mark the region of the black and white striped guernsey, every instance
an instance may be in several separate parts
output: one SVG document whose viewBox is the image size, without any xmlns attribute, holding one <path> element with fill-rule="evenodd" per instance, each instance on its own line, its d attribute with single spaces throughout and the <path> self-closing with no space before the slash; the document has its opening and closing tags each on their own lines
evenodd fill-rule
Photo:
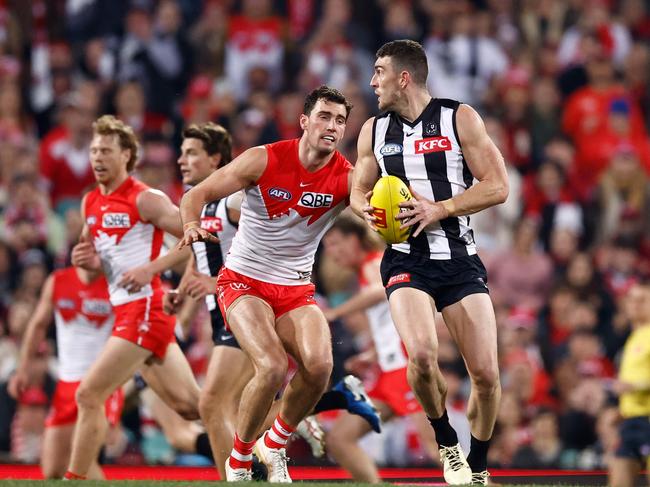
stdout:
<svg viewBox="0 0 650 487">
<path fill-rule="evenodd" d="M 454 100 L 433 98 L 415 122 L 409 122 L 393 112 L 388 112 L 376 117 L 373 126 L 373 152 L 381 170 L 381 176 L 392 175 L 397 176 L 418 193 L 429 200 L 441 201 L 462 193 L 472 185 L 473 178 L 463 156 L 456 126 L 456 114 L 460 103 Z M 469 216 L 448 218 L 432 225 L 415 238 L 410 237 L 406 243 L 392 245 L 393 250 L 437 260 L 444 260 L 476 254 L 473 232 L 469 225 Z"/>
<path fill-rule="evenodd" d="M 220 239 L 220 243 L 206 242 L 196 242 L 192 243 L 192 248 L 195 258 L 198 271 L 209 276 L 216 277 L 222 265 L 229 250 L 234 236 L 237 230 L 238 224 L 230 219 L 227 210 L 227 198 L 216 200 L 205 205 L 202 210 L 200 219 L 201 227 L 208 231 Z M 210 294 L 205 297 L 208 309 L 212 310 L 217 308 L 217 303 L 215 298 L 215 294 Z"/>
</svg>

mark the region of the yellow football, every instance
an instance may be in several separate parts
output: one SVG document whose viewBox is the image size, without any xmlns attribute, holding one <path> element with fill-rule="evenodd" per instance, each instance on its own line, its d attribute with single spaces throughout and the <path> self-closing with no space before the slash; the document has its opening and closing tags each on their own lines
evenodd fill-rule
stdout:
<svg viewBox="0 0 650 487">
<path fill-rule="evenodd" d="M 372 196 L 369 204 L 375 208 L 374 216 L 376 217 L 375 225 L 378 232 L 387 243 L 392 244 L 400 243 L 406 241 L 410 234 L 411 228 L 399 229 L 403 222 L 395 219 L 399 212 L 404 210 L 399 207 L 399 203 L 406 201 L 411 200 L 412 196 L 408 188 L 401 179 L 395 176 L 389 175 L 380 178 L 374 186 Z"/>
</svg>

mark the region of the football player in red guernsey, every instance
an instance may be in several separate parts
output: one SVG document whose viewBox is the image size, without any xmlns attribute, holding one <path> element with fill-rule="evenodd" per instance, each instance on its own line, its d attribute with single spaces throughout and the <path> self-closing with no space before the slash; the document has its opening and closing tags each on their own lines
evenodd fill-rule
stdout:
<svg viewBox="0 0 650 487">
<path fill-rule="evenodd" d="M 335 218 L 348 203 L 352 166 L 336 149 L 343 136 L 351 106 L 340 92 L 324 85 L 307 96 L 300 122 L 303 133 L 301 138 L 251 148 L 186 193 L 181 204 L 181 215 L 185 224 L 181 246 L 213 239 L 212 235 L 200 226 L 200 212 L 206 203 L 244 189 L 245 193 L 239 226 L 225 263 L 217 279 L 217 298 L 227 325 L 252 363 L 255 373 L 242 394 L 233 448 L 225 467 L 228 481 L 249 481 L 253 448 L 268 469 L 270 482 L 292 482 L 288 473 L 285 445 L 295 428 L 310 412 L 325 390 L 332 368 L 331 339 L 327 322 L 314 301 L 314 287 L 310 280 L 314 257 L 318 243 Z M 298 364 L 298 370 L 285 391 L 279 413 L 272 427 L 256 442 L 257 437 L 275 396 L 282 386 L 287 368 L 287 354 L 293 355 Z"/>
<path fill-rule="evenodd" d="M 161 192 L 150 188 L 129 175 L 137 159 L 137 142 L 132 128 L 112 116 L 100 117 L 93 125 L 93 137 L 90 148 L 90 160 L 98 186 L 82 200 L 82 213 L 85 222 L 81 242 L 73 248 L 72 261 L 75 266 L 91 269 L 102 269 L 108 282 L 111 303 L 115 314 L 115 323 L 112 334 L 98 358 L 82 381 L 76 395 L 79 413 L 74 436 L 71 458 L 66 478 L 84 478 L 101 447 L 106 432 L 103 405 L 108 396 L 139 370 L 149 385 L 168 405 L 186 419 L 197 419 L 199 389 L 188 363 L 174 337 L 174 318 L 164 313 L 162 307 L 163 290 L 158 276 L 137 291 L 131 292 L 120 285 L 123 274 L 129 269 L 156 259 L 160 252 L 164 231 L 178 236 L 182 235 L 178 208 Z"/>
<path fill-rule="evenodd" d="M 10 379 L 8 391 L 17 400 L 29 384 L 29 363 L 43 341 L 54 316 L 56 327 L 58 367 L 58 379 L 55 392 L 47 419 L 42 448 L 41 463 L 44 478 L 61 478 L 65 473 L 69 460 L 77 411 L 75 393 L 82 379 L 101 351 L 112 330 L 114 317 L 109 299 L 107 282 L 101 273 L 88 271 L 81 268 L 69 267 L 53 272 L 45 282 L 36 309 L 27 326 L 21 347 L 17 371 Z M 122 390 L 118 387 L 105 402 L 105 416 L 111 426 L 119 424 L 123 402 Z M 88 476 L 94 479 L 104 479 L 96 457 L 92 461 Z"/>
</svg>

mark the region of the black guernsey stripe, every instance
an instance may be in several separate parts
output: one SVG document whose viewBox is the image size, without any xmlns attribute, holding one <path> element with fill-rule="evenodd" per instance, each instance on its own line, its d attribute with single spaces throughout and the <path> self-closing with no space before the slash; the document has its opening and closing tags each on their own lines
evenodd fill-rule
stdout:
<svg viewBox="0 0 650 487">
<path fill-rule="evenodd" d="M 212 277 L 216 277 L 224 261 L 220 243 L 206 242 L 202 242 L 205 247 L 205 257 L 199 257 L 194 251 L 195 258 L 198 262 L 199 258 L 207 258 L 208 268 Z M 214 202 L 208 203 L 204 209 L 203 215 L 207 217 L 217 217 L 217 213 L 219 204 L 219 200 L 215 200 Z M 217 237 L 218 237 L 218 232 L 210 232 Z"/>
<path fill-rule="evenodd" d="M 444 151 L 425 153 L 424 158 L 427 175 L 431 185 L 435 201 L 441 201 L 452 197 L 452 187 L 447 175 L 447 161 Z M 451 217 L 445 219 L 440 222 L 442 228 L 449 243 L 451 258 L 454 258 L 468 255 L 466 244 L 460 237 L 460 225 L 457 217 Z M 439 102 L 434 104 L 430 113 L 423 121 L 423 131 L 426 126 L 427 122 L 434 122 L 436 127 L 441 127 L 441 108 L 442 104 Z M 422 137 L 427 138 L 423 133 Z"/>
<path fill-rule="evenodd" d="M 389 175 L 393 175 L 399 177 L 405 184 L 409 184 L 408 180 L 406 176 L 403 154 L 401 152 L 397 154 L 392 154 L 384 156 L 384 163 L 386 170 Z M 385 145 L 393 143 L 403 147 L 404 138 L 403 125 L 398 117 L 390 115 L 389 124 L 385 136 Z"/>
<path fill-rule="evenodd" d="M 399 177 L 408 187 L 409 181 L 406 175 L 403 154 L 401 153 L 384 156 L 384 163 L 387 173 Z M 393 143 L 398 144 L 403 147 L 404 141 L 404 126 L 400 119 L 395 115 L 391 113 L 389 123 L 385 137 L 385 144 Z M 407 242 L 410 243 L 411 253 L 419 255 L 429 255 L 430 253 L 426 232 L 421 232 L 416 239 L 410 236 Z"/>
</svg>

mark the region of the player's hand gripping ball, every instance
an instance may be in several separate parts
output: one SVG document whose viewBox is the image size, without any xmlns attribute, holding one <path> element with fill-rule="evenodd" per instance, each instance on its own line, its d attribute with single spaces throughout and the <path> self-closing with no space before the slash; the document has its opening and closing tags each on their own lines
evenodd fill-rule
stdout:
<svg viewBox="0 0 650 487">
<path fill-rule="evenodd" d="M 412 227 L 400 229 L 405 220 L 399 221 L 394 218 L 399 212 L 407 210 L 399 208 L 399 203 L 411 200 L 412 196 L 408 188 L 401 179 L 395 176 L 389 175 L 380 178 L 374 186 L 372 196 L 369 204 L 375 208 L 374 215 L 376 219 L 374 224 L 378 232 L 387 243 L 392 244 L 401 243 L 407 240 L 410 234 Z"/>
</svg>

